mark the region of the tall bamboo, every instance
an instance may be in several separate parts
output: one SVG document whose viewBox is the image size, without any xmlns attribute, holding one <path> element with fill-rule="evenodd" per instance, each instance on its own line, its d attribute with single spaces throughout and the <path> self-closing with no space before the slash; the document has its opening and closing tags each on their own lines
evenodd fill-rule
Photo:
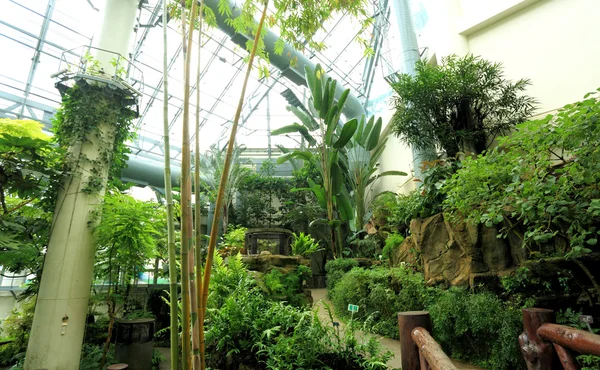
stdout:
<svg viewBox="0 0 600 370">
<path fill-rule="evenodd" d="M 186 34 L 186 4 L 185 0 L 181 0 L 182 42 L 182 48 L 184 59 L 184 83 L 183 106 L 182 145 L 181 188 L 181 251 L 182 313 L 183 317 L 182 322 L 182 370 L 188 370 L 191 368 L 190 317 L 191 316 L 190 307 L 189 254 L 191 233 L 190 232 L 191 185 L 190 178 L 190 158 L 189 135 L 189 67 L 188 63 L 189 55 Z"/>
<path fill-rule="evenodd" d="M 191 308 L 196 310 L 198 314 L 196 325 L 191 328 L 197 330 L 199 342 L 197 347 L 194 346 L 194 356 L 197 348 L 200 359 L 200 369 L 205 369 L 205 361 L 203 349 L 204 333 L 200 328 L 199 322 L 205 320 L 201 310 L 202 300 L 202 267 L 201 244 L 202 233 L 201 230 L 201 210 L 202 206 L 200 196 L 200 115 L 200 86 L 202 34 L 203 18 L 202 12 L 204 4 L 204 0 L 201 0 L 198 12 L 199 33 L 198 42 L 198 55 L 196 85 L 196 111 L 195 134 L 195 151 L 194 164 L 195 170 L 194 174 L 195 194 L 195 245 L 194 245 L 196 264 L 196 290 L 198 295 L 197 306 Z"/>
<path fill-rule="evenodd" d="M 268 6 L 269 1 L 266 0 L 254 39 L 254 43 L 251 52 L 240 97 L 233 121 L 227 149 L 224 167 L 221 176 L 216 202 L 214 214 L 214 220 L 219 220 L 229 171 L 231 165 L 233 149 L 235 144 L 235 139 L 243 105 L 248 82 L 263 26 Z M 219 223 L 217 221 L 212 223 L 209 243 L 204 273 L 202 294 L 200 316 L 204 317 L 206 310 L 213 257 L 217 240 Z M 204 328 L 204 322 L 199 321 L 201 333 Z M 201 346 L 201 356 L 204 356 L 204 346 Z"/>
<path fill-rule="evenodd" d="M 191 201 L 191 153 L 189 133 L 189 111 L 190 89 L 190 81 L 192 73 L 191 68 L 191 48 L 193 44 L 193 32 L 195 28 L 195 23 L 198 10 L 197 5 L 197 1 L 193 1 L 190 14 L 187 51 L 185 62 L 185 92 L 184 99 L 187 95 L 188 112 L 184 112 L 184 145 L 182 145 L 182 161 L 186 161 L 187 173 L 186 186 L 185 190 L 187 197 L 186 207 L 187 211 L 185 227 L 186 231 L 186 245 L 188 249 L 188 267 L 190 306 L 192 349 L 191 358 L 192 368 L 195 370 L 200 370 L 199 337 L 198 316 L 197 312 L 198 302 L 197 290 L 195 272 L 195 262 L 193 238 L 193 215 Z"/>
<path fill-rule="evenodd" d="M 170 295 L 170 337 L 171 369 L 177 369 L 179 348 L 178 343 L 178 302 L 177 279 L 176 251 L 174 225 L 174 210 L 171 183 L 170 156 L 169 122 L 168 113 L 168 73 L 167 40 L 168 0 L 163 0 L 163 89 L 164 93 L 163 100 L 163 118 L 164 140 L 164 164 L 165 194 L 167 210 L 168 243 L 169 265 Z"/>
</svg>

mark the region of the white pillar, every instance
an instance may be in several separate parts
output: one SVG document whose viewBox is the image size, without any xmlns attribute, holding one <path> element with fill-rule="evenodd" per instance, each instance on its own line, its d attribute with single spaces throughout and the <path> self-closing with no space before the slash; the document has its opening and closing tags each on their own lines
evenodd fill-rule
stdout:
<svg viewBox="0 0 600 370">
<path fill-rule="evenodd" d="M 107 50 L 111 52 L 120 54 L 129 60 L 129 54 L 134 33 L 133 29 L 135 25 L 138 0 L 106 0 L 105 8 L 103 10 L 103 17 L 99 31 L 94 38 L 92 46 L 96 48 Z M 115 54 L 92 50 L 92 53 L 107 74 L 112 75 L 114 68 L 110 63 L 115 56 Z"/>
<path fill-rule="evenodd" d="M 79 368 L 80 356 L 93 274 L 95 249 L 90 224 L 92 216 L 104 194 L 104 188 L 108 174 L 108 164 L 99 169 L 103 186 L 95 195 L 81 191 L 87 187 L 91 175 L 90 171 L 92 164 L 88 161 L 78 159 L 86 157 L 92 161 L 98 158 L 105 144 L 114 141 L 114 122 L 97 122 L 101 129 L 102 141 L 90 132 L 85 143 L 74 143 L 69 149 L 75 164 L 71 170 L 72 174 L 66 177 L 57 201 L 49 243 L 38 294 L 34 318 L 26 356 L 25 370 L 67 370 Z M 102 27 L 98 40 L 98 47 L 127 55 L 131 40 L 137 7 L 137 0 L 107 0 Z"/>
</svg>

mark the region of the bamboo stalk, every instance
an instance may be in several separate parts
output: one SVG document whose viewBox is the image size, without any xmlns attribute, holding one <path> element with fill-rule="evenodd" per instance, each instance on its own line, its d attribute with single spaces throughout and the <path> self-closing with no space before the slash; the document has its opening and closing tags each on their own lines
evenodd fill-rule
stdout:
<svg viewBox="0 0 600 370">
<path fill-rule="evenodd" d="M 202 232 L 201 231 L 201 213 L 200 184 L 200 90 L 201 58 L 202 34 L 203 18 L 202 13 L 204 4 L 204 0 L 201 0 L 198 12 L 199 22 L 198 56 L 196 86 L 196 111 L 195 134 L 195 157 L 194 163 L 195 171 L 194 175 L 195 193 L 195 238 L 196 280 L 196 290 L 199 298 L 197 302 L 196 311 L 198 314 L 197 328 L 199 343 L 198 351 L 200 363 L 200 369 L 204 370 L 206 368 L 204 352 L 204 334 L 203 327 L 199 323 L 204 321 L 204 316 L 201 309 L 203 296 L 202 293 L 202 266 L 201 243 Z M 196 352 L 194 346 L 194 355 Z"/>
<path fill-rule="evenodd" d="M 168 115 L 168 69 L 167 46 L 167 6 L 168 0 L 163 0 L 163 89 L 164 95 L 163 99 L 164 163 L 165 195 L 167 207 L 168 249 L 169 258 L 170 302 L 170 337 L 171 369 L 177 369 L 179 349 L 178 340 L 178 302 L 177 279 L 176 251 L 174 225 L 174 210 L 171 183 L 170 158 L 169 120 Z"/>
<path fill-rule="evenodd" d="M 197 310 L 198 300 L 195 278 L 195 257 L 193 251 L 193 216 L 191 202 L 191 154 L 189 132 L 189 111 L 191 68 L 191 49 L 193 42 L 193 34 L 196 16 L 197 16 L 197 1 L 193 1 L 190 14 L 187 52 L 185 60 L 185 85 L 184 102 L 187 98 L 187 113 L 184 109 L 184 136 L 182 148 L 182 162 L 185 161 L 186 171 L 186 178 L 184 191 L 182 194 L 182 205 L 185 204 L 186 214 L 185 223 L 182 223 L 182 236 L 185 230 L 186 246 L 188 250 L 188 265 L 190 308 L 192 349 L 191 356 L 191 369 L 200 370 L 198 318 Z M 183 193 L 186 193 L 186 202 L 183 204 Z M 183 178 L 183 168 L 182 170 L 182 180 Z"/>
<path fill-rule="evenodd" d="M 235 144 L 235 139 L 243 105 L 247 86 L 254 59 L 265 19 L 269 1 L 265 0 L 264 6 L 258 27 L 255 35 L 254 42 L 250 55 L 243 85 L 233 122 L 228 144 L 224 167 L 221 176 L 214 214 L 214 220 L 219 220 L 229 171 L 231 165 L 233 149 Z M 200 315 L 204 317 L 206 310 L 212 265 L 218 234 L 219 223 L 217 221 L 212 223 L 205 267 L 204 274 Z M 200 320 L 200 330 L 202 333 L 204 326 L 204 322 Z M 201 348 L 201 356 L 204 356 L 204 345 Z"/>
<path fill-rule="evenodd" d="M 191 369 L 191 360 L 190 303 L 189 258 L 190 237 L 191 237 L 189 220 L 191 203 L 190 164 L 189 131 L 189 92 L 188 53 L 189 55 L 186 37 L 186 4 L 185 0 L 181 0 L 182 40 L 182 48 L 184 59 L 184 84 L 183 107 L 182 144 L 181 187 L 181 252 L 182 312 L 183 316 L 182 323 L 182 369 L 187 370 Z"/>
</svg>

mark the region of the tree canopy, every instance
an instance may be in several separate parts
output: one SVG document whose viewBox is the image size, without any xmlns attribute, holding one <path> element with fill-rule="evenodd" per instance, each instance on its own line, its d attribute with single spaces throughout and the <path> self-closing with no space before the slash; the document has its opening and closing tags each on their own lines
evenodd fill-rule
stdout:
<svg viewBox="0 0 600 370">
<path fill-rule="evenodd" d="M 498 136 L 508 134 L 515 125 L 524 121 L 533 114 L 536 101 L 523 93 L 531 82 L 527 79 L 521 79 L 513 83 L 505 79 L 502 65 L 471 55 L 461 58 L 455 55 L 442 59 L 441 65 L 432 65 L 419 60 L 416 66 L 416 75 L 400 74 L 391 85 L 394 91 L 393 104 L 396 110 L 392 120 L 392 129 L 395 134 L 408 144 L 420 149 L 435 148 L 449 157 L 456 157 L 459 152 L 470 152 L 478 154 L 487 149 L 489 144 Z"/>
</svg>

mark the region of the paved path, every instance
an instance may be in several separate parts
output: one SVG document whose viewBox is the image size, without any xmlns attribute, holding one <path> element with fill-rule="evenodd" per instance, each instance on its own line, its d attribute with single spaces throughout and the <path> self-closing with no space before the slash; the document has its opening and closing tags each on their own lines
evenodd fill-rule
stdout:
<svg viewBox="0 0 600 370">
<path fill-rule="evenodd" d="M 387 363 L 388 367 L 392 369 L 401 369 L 400 344 L 399 340 L 384 337 L 373 334 L 366 334 L 357 330 L 356 335 L 358 340 L 360 340 L 368 336 L 374 336 L 378 339 L 384 350 L 388 350 L 392 352 L 394 356 Z M 325 322 L 329 322 L 330 319 L 324 305 L 326 302 L 333 311 L 333 306 L 326 296 L 328 290 L 324 289 L 311 289 L 312 295 L 314 302 L 314 308 L 318 309 L 318 316 Z M 461 361 L 452 360 L 459 370 L 481 370 L 480 368 L 460 362 Z M 344 325 L 341 322 L 340 325 Z"/>
</svg>

